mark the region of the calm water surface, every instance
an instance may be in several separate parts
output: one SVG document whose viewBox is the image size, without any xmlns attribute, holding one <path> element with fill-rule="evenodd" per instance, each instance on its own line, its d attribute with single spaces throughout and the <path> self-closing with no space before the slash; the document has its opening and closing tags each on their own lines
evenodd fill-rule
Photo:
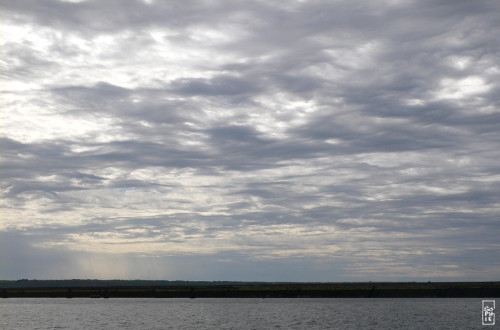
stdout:
<svg viewBox="0 0 500 330">
<path fill-rule="evenodd" d="M 242 299 L 201 298 L 195 299 L 139 299 L 39 298 L 11 298 L 0 300 L 0 330 L 19 329 L 170 329 L 481 329 L 497 328 L 481 326 L 481 299 L 415 299 L 411 298 L 383 299 L 351 299 L 347 298 L 329 299 L 300 298 L 290 299 L 258 299 L 254 298 Z"/>
</svg>

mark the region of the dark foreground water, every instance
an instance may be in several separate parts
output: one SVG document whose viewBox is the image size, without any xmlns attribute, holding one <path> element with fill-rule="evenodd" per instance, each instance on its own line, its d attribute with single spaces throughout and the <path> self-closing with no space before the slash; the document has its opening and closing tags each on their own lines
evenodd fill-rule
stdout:
<svg viewBox="0 0 500 330">
<path fill-rule="evenodd" d="M 299 298 L 285 299 L 281 298 L 261 299 L 254 298 L 242 299 L 237 298 L 227 299 L 220 298 L 176 299 L 102 299 L 80 298 L 67 299 L 63 298 L 11 298 L 0 300 L 0 329 L 142 329 L 309 329 L 485 329 L 496 328 L 481 326 L 481 299 L 469 298 L 450 299 L 378 298 L 373 299 L 355 298 Z"/>
</svg>

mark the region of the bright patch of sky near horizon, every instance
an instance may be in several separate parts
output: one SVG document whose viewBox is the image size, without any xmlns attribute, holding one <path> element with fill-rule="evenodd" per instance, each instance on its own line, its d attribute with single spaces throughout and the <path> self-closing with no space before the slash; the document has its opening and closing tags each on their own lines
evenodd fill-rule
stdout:
<svg viewBox="0 0 500 330">
<path fill-rule="evenodd" d="M 499 275 L 500 155 L 500 82 L 499 4 L 492 1 L 317 1 L 247 2 L 187 1 L 182 3 L 154 1 L 25 1 L 3 1 L 0 37 L 1 85 L 1 167 L 0 278 L 5 279 L 28 278 L 156 278 L 160 279 L 337 281 L 352 280 L 490 280 Z"/>
</svg>

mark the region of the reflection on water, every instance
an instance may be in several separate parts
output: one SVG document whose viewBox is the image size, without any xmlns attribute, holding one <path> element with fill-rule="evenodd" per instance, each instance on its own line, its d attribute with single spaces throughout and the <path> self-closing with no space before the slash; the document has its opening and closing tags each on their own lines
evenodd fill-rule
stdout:
<svg viewBox="0 0 500 330">
<path fill-rule="evenodd" d="M 310 298 L 280 299 L 224 299 L 216 298 L 194 299 L 90 299 L 39 298 L 14 299 L 0 299 L 0 329 L 361 329 L 468 329 L 481 328 L 481 299 L 468 298 L 464 299 L 428 299 L 398 298 L 393 299 L 335 298 L 314 299 Z"/>
</svg>

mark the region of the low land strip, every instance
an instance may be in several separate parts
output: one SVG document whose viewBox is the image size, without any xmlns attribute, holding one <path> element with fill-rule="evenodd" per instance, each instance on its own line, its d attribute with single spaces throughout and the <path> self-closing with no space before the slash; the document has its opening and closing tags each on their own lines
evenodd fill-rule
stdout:
<svg viewBox="0 0 500 330">
<path fill-rule="evenodd" d="M 374 283 L 278 283 L 256 282 L 197 282 L 175 281 L 125 281 L 71 280 L 49 281 L 21 280 L 19 281 L 0 281 L 0 293 L 2 298 L 64 297 L 69 298 L 91 297 L 96 298 L 301 298 L 351 298 L 456 298 L 487 298 L 500 297 L 500 282 L 421 282 Z"/>
</svg>

